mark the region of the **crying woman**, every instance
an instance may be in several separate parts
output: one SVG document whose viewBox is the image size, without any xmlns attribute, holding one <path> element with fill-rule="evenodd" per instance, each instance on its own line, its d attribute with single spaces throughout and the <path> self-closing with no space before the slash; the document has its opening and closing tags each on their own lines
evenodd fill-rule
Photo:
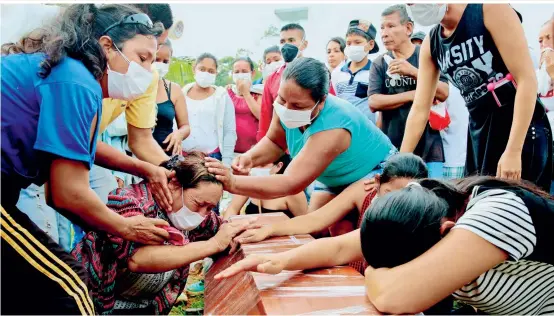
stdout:
<svg viewBox="0 0 554 316">
<path fill-rule="evenodd" d="M 118 237 L 103 233 L 89 232 L 75 248 L 72 253 L 84 266 L 90 277 L 90 288 L 96 312 L 100 314 L 168 314 L 176 299 L 185 287 L 190 263 L 215 255 L 229 248 L 234 252 L 236 245 L 231 241 L 249 223 L 241 222 L 226 223 L 212 211 L 221 198 L 223 192 L 222 185 L 204 166 L 204 153 L 191 153 L 185 157 L 176 156 L 161 165 L 169 170 L 175 171 L 175 176 L 171 181 L 169 186 L 173 200 L 172 211 L 166 211 L 159 206 L 153 196 L 149 184 L 145 182 L 115 190 L 109 195 L 107 207 L 125 217 L 140 216 L 162 219 L 170 223 L 171 227 L 161 227 L 169 232 L 169 239 L 152 240 L 152 245 L 141 244 L 124 240 Z"/>
</svg>

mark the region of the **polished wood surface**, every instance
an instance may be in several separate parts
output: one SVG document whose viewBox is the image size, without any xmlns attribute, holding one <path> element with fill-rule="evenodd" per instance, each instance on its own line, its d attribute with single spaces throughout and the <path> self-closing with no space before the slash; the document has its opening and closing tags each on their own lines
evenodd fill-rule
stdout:
<svg viewBox="0 0 554 316">
<path fill-rule="evenodd" d="M 206 276 L 205 305 L 205 315 L 256 314 L 266 315 L 331 314 L 357 315 L 379 314 L 365 296 L 364 279 L 356 270 L 349 267 L 338 267 L 308 271 L 284 271 L 278 275 L 273 275 L 251 272 L 241 273 L 225 280 L 217 281 L 212 277 L 249 254 L 263 254 L 280 252 L 295 248 L 313 240 L 310 234 L 272 238 L 258 243 L 243 245 L 241 250 L 232 255 L 221 258 L 215 262 Z M 259 217 L 257 222 L 261 224 L 269 224 L 288 219 L 283 213 L 272 213 L 270 214 L 238 216 L 235 218 Z"/>
</svg>

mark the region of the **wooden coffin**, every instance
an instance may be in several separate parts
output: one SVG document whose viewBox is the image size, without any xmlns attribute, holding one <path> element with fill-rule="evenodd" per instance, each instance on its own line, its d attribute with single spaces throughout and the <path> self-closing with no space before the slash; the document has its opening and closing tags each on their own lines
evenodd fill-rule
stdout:
<svg viewBox="0 0 554 316">
<path fill-rule="evenodd" d="M 232 255 L 223 257 L 216 261 L 207 274 L 205 282 L 205 308 L 204 313 L 208 315 L 255 314 L 259 315 L 310 314 L 343 314 L 358 315 L 379 314 L 365 296 L 364 279 L 356 270 L 349 267 L 338 267 L 309 271 L 285 271 L 277 275 L 271 275 L 252 272 L 240 273 L 230 278 L 218 281 L 213 279 L 215 275 L 250 254 L 264 254 L 281 252 L 298 247 L 313 240 L 309 234 L 292 236 L 272 238 L 259 243 L 242 245 L 242 249 Z M 258 223 L 267 224 L 288 219 L 283 213 L 259 214 Z"/>
</svg>

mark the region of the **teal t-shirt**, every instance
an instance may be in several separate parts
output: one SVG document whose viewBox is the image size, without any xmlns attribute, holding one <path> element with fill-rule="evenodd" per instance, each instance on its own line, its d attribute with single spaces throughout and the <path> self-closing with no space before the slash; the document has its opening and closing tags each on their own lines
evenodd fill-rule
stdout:
<svg viewBox="0 0 554 316">
<path fill-rule="evenodd" d="M 286 142 L 292 158 L 298 154 L 311 136 L 317 133 L 337 129 L 345 129 L 352 135 L 351 143 L 348 149 L 336 157 L 317 179 L 319 181 L 329 187 L 336 187 L 350 184 L 361 179 L 377 167 L 390 155 L 396 151 L 396 149 L 385 134 L 378 128 L 359 110 L 346 101 L 328 94 L 323 108 L 319 114 L 303 133 L 298 128 L 288 129 L 282 124 L 286 134 Z"/>
</svg>

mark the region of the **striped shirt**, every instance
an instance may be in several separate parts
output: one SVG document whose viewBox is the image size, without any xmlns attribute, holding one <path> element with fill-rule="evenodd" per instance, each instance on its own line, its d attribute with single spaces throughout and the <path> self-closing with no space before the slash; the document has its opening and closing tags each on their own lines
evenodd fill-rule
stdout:
<svg viewBox="0 0 554 316">
<path fill-rule="evenodd" d="M 480 276 L 454 293 L 454 297 L 490 314 L 554 314 L 554 267 L 553 262 L 534 261 L 529 258 L 537 249 L 537 230 L 531 213 L 538 211 L 534 208 L 528 208 L 520 196 L 511 191 L 500 189 L 490 189 L 481 191 L 476 187 L 468 204 L 466 212 L 457 222 L 454 229 L 466 229 L 478 235 L 504 251 L 509 255 L 509 259 L 493 268 Z M 554 252 L 554 245 L 546 245 L 550 250 Z"/>
<path fill-rule="evenodd" d="M 366 65 L 355 73 L 352 73 L 349 68 L 351 61 L 340 67 L 335 68 L 331 75 L 334 86 L 335 84 L 336 96 L 340 98 L 348 101 L 360 110 L 367 117 L 373 122 L 376 123 L 375 114 L 370 111 L 368 101 L 368 90 L 369 74 L 371 63 L 369 59 Z"/>
</svg>

